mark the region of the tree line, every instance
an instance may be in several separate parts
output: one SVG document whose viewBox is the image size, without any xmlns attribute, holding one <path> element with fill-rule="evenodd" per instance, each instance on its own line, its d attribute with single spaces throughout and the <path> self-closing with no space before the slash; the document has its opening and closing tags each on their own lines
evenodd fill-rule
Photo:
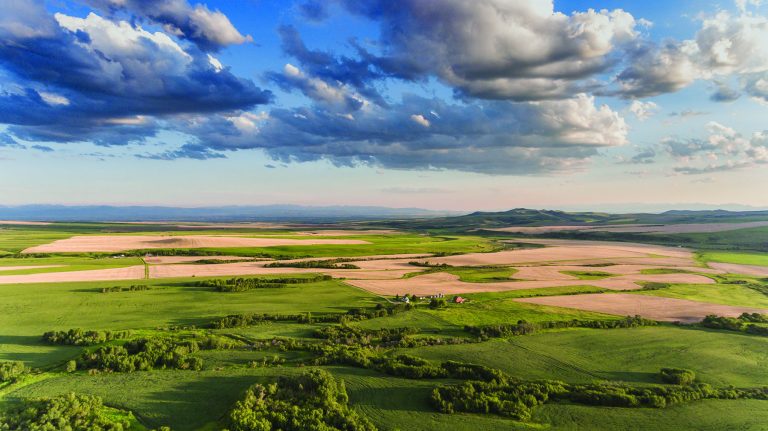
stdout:
<svg viewBox="0 0 768 431">
<path fill-rule="evenodd" d="M 143 291 L 150 290 L 150 287 L 146 285 L 132 285 L 130 286 L 121 286 L 105 287 L 100 289 L 100 293 L 104 293 L 124 292 Z"/>
<path fill-rule="evenodd" d="M 86 352 L 76 360 L 77 369 L 123 372 L 143 371 L 157 369 L 201 370 L 203 366 L 203 359 L 192 355 L 201 350 L 219 350 L 236 348 L 239 344 L 225 337 L 215 336 L 205 336 L 205 337 L 186 339 L 160 338 L 142 338 L 130 340 L 121 345 L 112 345 L 102 346 L 90 352 Z"/>
<path fill-rule="evenodd" d="M 327 275 L 319 275 L 312 277 L 257 278 L 247 278 L 239 277 L 227 279 L 215 279 L 198 281 L 185 283 L 186 286 L 197 287 L 205 287 L 212 288 L 221 292 L 242 292 L 254 289 L 271 288 L 282 288 L 292 284 L 304 284 L 330 280 L 333 278 Z"/>
<path fill-rule="evenodd" d="M 354 264 L 346 263 L 354 260 L 341 258 L 339 259 L 311 260 L 280 262 L 274 262 L 266 264 L 265 267 L 272 268 L 284 267 L 297 268 L 309 268 L 332 269 L 360 269 L 360 267 Z"/>
<path fill-rule="evenodd" d="M 756 313 L 743 313 L 739 317 L 734 318 L 711 315 L 706 316 L 700 323 L 701 326 L 709 328 L 740 332 L 762 336 L 768 336 L 768 326 L 763 325 L 768 323 L 768 315 Z"/>
<path fill-rule="evenodd" d="M 740 389 L 731 387 L 715 388 L 707 384 L 688 381 L 689 375 L 682 373 L 672 373 L 679 377 L 684 376 L 684 384 L 646 386 L 638 387 L 615 383 L 570 384 L 558 381 L 548 380 L 528 382 L 504 376 L 491 381 L 466 381 L 460 384 L 443 386 L 434 389 L 431 398 L 432 405 L 439 411 L 445 413 L 454 413 L 461 412 L 470 413 L 495 414 L 523 421 L 528 420 L 534 407 L 551 402 L 566 402 L 596 406 L 634 408 L 663 408 L 672 405 L 705 399 L 749 399 L 768 400 L 768 387 Z M 661 375 L 671 375 L 668 370 Z"/>
<path fill-rule="evenodd" d="M 50 331 L 43 334 L 42 338 L 45 343 L 59 345 L 91 346 L 115 340 L 128 338 L 132 335 L 132 331 L 105 331 L 83 330 L 79 328 L 75 328 L 67 331 Z"/>
<path fill-rule="evenodd" d="M 606 329 L 631 328 L 645 326 L 654 326 L 659 324 L 656 321 L 643 318 L 639 316 L 628 316 L 621 319 L 589 320 L 576 319 L 560 321 L 528 322 L 524 320 L 520 320 L 514 324 L 500 324 L 480 326 L 474 326 L 468 325 L 464 327 L 466 331 L 482 339 L 495 338 L 533 334 L 538 331 L 552 329 L 577 328 Z"/>
</svg>

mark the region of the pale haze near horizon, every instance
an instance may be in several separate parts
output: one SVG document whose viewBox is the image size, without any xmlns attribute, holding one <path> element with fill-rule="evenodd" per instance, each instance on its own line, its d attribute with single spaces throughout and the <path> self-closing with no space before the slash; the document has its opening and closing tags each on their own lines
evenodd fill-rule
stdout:
<svg viewBox="0 0 768 431">
<path fill-rule="evenodd" d="M 6 45 L 0 54 L 0 206 L 38 203 L 193 206 L 288 204 L 315 205 L 369 205 L 465 211 L 506 209 L 515 207 L 620 209 L 682 207 L 689 205 L 768 207 L 768 195 L 760 187 L 768 181 L 768 135 L 764 121 L 768 112 L 768 8 L 758 2 L 682 1 L 660 7 L 633 1 L 478 2 L 476 9 L 459 7 L 462 2 L 444 2 L 444 26 L 491 22 L 483 35 L 448 41 L 435 29 L 398 16 L 359 13 L 343 2 L 331 2 L 322 16 L 309 16 L 302 2 L 206 3 L 212 14 L 219 10 L 229 22 L 226 33 L 195 38 L 166 32 L 170 25 L 137 8 L 110 13 L 75 2 L 3 2 L 6 17 L 0 19 L 0 34 L 28 54 L 44 40 L 60 44 L 61 60 L 39 65 L 36 70 L 73 76 L 88 73 L 67 68 L 67 55 L 105 53 L 111 65 L 139 62 L 150 68 L 113 78 L 94 61 L 92 74 L 116 80 L 96 89 L 28 69 Z M 524 43 L 510 39 L 505 28 L 527 29 L 525 21 L 510 22 L 487 6 L 515 7 L 517 13 L 543 25 L 530 38 L 541 43 L 542 61 L 557 71 L 531 70 Z M 449 54 L 430 59 L 444 68 L 423 65 L 404 72 L 420 50 L 382 31 L 397 24 L 408 37 L 420 37 Z M 349 41 L 354 37 L 371 56 L 365 73 L 343 62 L 345 58 L 363 61 Z M 167 82 L 184 82 L 190 94 L 181 111 Z M 485 37 L 504 41 L 510 52 L 487 51 L 482 43 Z M 106 116 L 93 107 L 115 100 L 124 107 Z M 569 35 L 574 46 L 558 42 L 562 25 L 581 29 Z M 528 73 L 557 93 L 539 90 L 520 77 Z M 561 70 L 585 63 L 595 63 L 575 78 Z M 193 96 L 207 88 L 217 88 L 215 106 L 205 97 Z M 402 69 L 388 69 L 377 59 L 396 59 Z M 568 61 L 557 64 L 555 51 L 566 49 Z M 306 130 L 298 120 L 324 119 Z M 476 75 L 464 73 L 466 64 L 481 65 Z M 137 40 L 149 46 L 147 53 L 130 47 Z M 659 58 L 667 59 L 670 70 L 660 72 Z M 167 86 L 135 86 L 156 79 Z M 176 65 L 174 70 L 161 71 L 157 62 Z M 223 92 L 233 81 L 241 91 Z M 307 51 L 296 50 L 298 39 Z M 131 25 L 129 16 L 141 17 Z"/>
</svg>

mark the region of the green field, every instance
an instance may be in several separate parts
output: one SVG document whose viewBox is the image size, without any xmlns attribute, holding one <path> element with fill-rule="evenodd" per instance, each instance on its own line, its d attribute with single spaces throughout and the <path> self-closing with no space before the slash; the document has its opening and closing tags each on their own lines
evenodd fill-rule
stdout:
<svg viewBox="0 0 768 431">
<path fill-rule="evenodd" d="M 718 262 L 750 265 L 763 266 L 768 266 L 768 253 L 748 253 L 726 252 L 703 252 L 699 254 L 700 259 L 706 262 Z"/>
<path fill-rule="evenodd" d="M 100 396 L 112 415 L 135 415 L 133 431 L 169 426 L 174 430 L 220 430 L 227 426 L 227 413 L 251 386 L 320 367 L 344 382 L 352 408 L 366 417 L 380 430 L 649 430 L 763 430 L 768 422 L 768 401 L 751 399 L 694 401 L 661 409 L 608 407 L 558 402 L 535 407 L 529 420 L 517 421 L 494 414 L 439 413 L 429 400 L 434 388 L 467 380 L 443 375 L 436 378 L 407 378 L 370 365 L 321 361 L 324 350 L 346 345 L 373 354 L 380 362 L 404 354 L 419 358 L 436 367 L 446 361 L 486 366 L 523 381 L 560 380 L 567 383 L 622 382 L 635 388 L 662 384 L 658 371 L 665 366 L 693 370 L 700 382 L 720 387 L 752 388 L 768 384 L 768 336 L 667 324 L 615 329 L 541 329 L 543 324 L 555 322 L 622 322 L 619 316 L 515 302 L 516 298 L 612 292 L 588 285 L 588 281 L 611 276 L 597 268 L 572 274 L 584 280 L 585 285 L 463 295 L 468 302 L 431 305 L 429 298 L 415 301 L 411 310 L 389 297 L 377 296 L 335 279 L 268 286 L 278 278 L 308 279 L 313 274 L 259 276 L 263 286 L 240 292 L 221 292 L 206 278 L 153 279 L 141 280 L 142 290 L 103 293 L 102 288 L 134 286 L 138 281 L 121 281 L 0 285 L 0 361 L 20 361 L 34 369 L 15 381 L 0 382 L 0 412 L 33 398 L 75 393 Z M 325 257 L 415 253 L 451 254 L 500 250 L 504 246 L 490 238 L 471 235 L 434 236 L 408 232 L 400 234 L 355 236 L 372 243 L 364 245 L 304 246 L 207 250 L 221 254 L 250 256 Z M 201 363 L 200 368 L 180 369 L 172 367 L 127 371 L 80 367 L 65 371 L 70 360 L 83 361 L 83 354 L 103 347 L 118 348 L 140 338 L 164 341 L 209 338 L 231 342 L 187 353 Z M 151 225 L 65 224 L 0 229 L 0 249 L 12 254 L 31 246 L 74 235 L 93 234 L 239 234 L 253 236 L 300 237 L 290 230 L 185 230 Z M 737 282 L 762 283 L 759 279 L 727 276 L 712 285 L 676 285 L 635 293 L 768 309 L 768 295 Z M 8 271 L 1 274 L 98 269 L 144 264 L 139 257 L 112 258 L 101 254 L 58 254 L 49 256 L 0 258 L 0 266 L 63 265 L 58 268 Z M 66 331 L 73 328 L 104 331 L 131 330 L 130 334 L 84 346 L 45 343 L 41 335 L 49 331 Z M 471 284 L 514 279 L 514 267 L 416 267 L 414 271 L 446 271 Z M 518 325 L 540 325 L 532 334 L 483 338 L 464 327 Z M 211 323 L 229 315 L 262 315 L 275 318 L 213 328 Z M 386 344 L 376 333 L 395 333 L 409 327 L 402 344 Z M 325 331 L 341 331 L 341 338 L 321 338 Z M 702 258 L 713 260 L 723 253 L 705 253 Z"/>
<path fill-rule="evenodd" d="M 581 280 L 599 280 L 611 277 L 614 275 L 609 273 L 598 271 L 560 271 L 564 274 L 569 275 L 576 277 Z"/>
<path fill-rule="evenodd" d="M 742 285 L 730 284 L 692 285 L 682 284 L 684 285 L 674 285 L 663 289 L 635 292 L 638 294 L 675 298 L 729 305 L 759 308 L 768 308 L 768 296 L 755 290 L 749 288 Z"/>
</svg>

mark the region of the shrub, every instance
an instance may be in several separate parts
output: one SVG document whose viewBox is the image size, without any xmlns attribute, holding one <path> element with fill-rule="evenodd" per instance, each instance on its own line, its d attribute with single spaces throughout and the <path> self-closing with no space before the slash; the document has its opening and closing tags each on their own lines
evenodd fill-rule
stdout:
<svg viewBox="0 0 768 431">
<path fill-rule="evenodd" d="M 666 383 L 678 385 L 688 385 L 694 383 L 695 379 L 695 374 L 693 371 L 685 369 L 667 368 L 661 368 L 660 373 L 661 379 Z"/>
<path fill-rule="evenodd" d="M 447 302 L 445 298 L 432 298 L 429 304 L 429 308 L 434 309 L 443 308 L 447 306 Z"/>
</svg>

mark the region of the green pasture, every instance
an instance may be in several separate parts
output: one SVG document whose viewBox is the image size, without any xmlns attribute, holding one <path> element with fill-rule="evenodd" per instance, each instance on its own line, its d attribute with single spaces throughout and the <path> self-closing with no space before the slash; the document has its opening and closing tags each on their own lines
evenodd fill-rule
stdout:
<svg viewBox="0 0 768 431">
<path fill-rule="evenodd" d="M 705 262 L 717 262 L 739 264 L 761 266 L 768 266 L 768 253 L 754 253 L 732 252 L 720 252 L 709 251 L 705 252 L 699 252 L 699 258 Z"/>
</svg>

